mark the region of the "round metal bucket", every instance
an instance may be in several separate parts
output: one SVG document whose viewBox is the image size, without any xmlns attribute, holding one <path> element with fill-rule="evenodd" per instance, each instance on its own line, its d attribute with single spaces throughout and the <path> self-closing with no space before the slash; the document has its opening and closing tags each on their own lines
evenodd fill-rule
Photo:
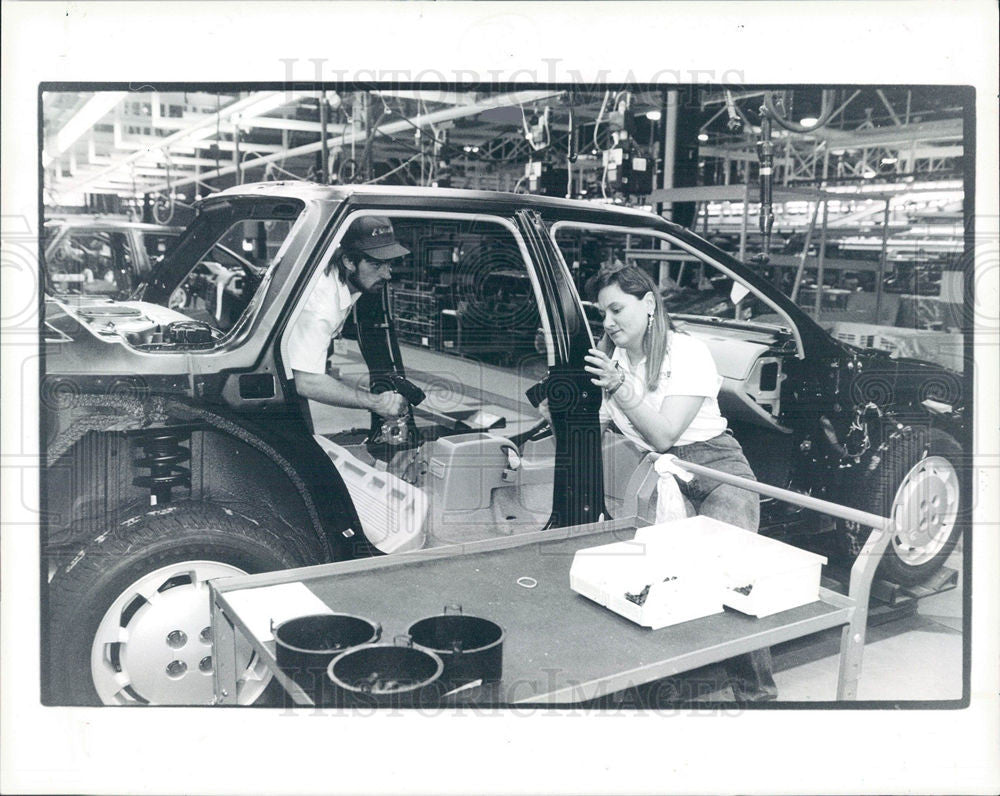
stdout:
<svg viewBox="0 0 1000 796">
<path fill-rule="evenodd" d="M 325 673 L 331 661 L 347 649 L 377 642 L 381 636 L 381 626 L 361 617 L 345 614 L 316 614 L 289 619 L 272 628 L 276 646 L 276 658 L 279 668 L 291 677 L 316 700 L 325 685 Z"/>
<path fill-rule="evenodd" d="M 502 674 L 502 649 L 505 633 L 501 626 L 489 620 L 463 614 L 461 605 L 447 605 L 443 614 L 422 619 L 409 626 L 408 633 L 415 646 L 435 652 L 444 662 L 444 670 L 441 679 L 449 689 L 480 680 L 484 683 L 500 681 Z"/>
<path fill-rule="evenodd" d="M 334 658 L 328 666 L 327 674 L 332 687 L 331 697 L 335 705 L 381 707 L 415 707 L 435 704 L 441 695 L 440 678 L 444 668 L 441 658 L 432 652 L 414 647 L 407 637 L 397 637 L 395 643 L 369 644 L 350 649 Z"/>
</svg>

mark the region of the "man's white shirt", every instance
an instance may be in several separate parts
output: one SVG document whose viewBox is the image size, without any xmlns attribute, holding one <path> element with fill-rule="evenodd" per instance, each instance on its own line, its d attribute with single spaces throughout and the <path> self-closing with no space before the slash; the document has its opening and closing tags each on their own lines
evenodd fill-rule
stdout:
<svg viewBox="0 0 1000 796">
<path fill-rule="evenodd" d="M 307 373 L 325 373 L 328 348 L 332 339 L 339 334 L 361 292 L 351 292 L 339 278 L 336 269 L 331 269 L 328 274 L 324 274 L 307 299 L 304 307 L 292 327 L 287 344 L 290 368 Z"/>
</svg>

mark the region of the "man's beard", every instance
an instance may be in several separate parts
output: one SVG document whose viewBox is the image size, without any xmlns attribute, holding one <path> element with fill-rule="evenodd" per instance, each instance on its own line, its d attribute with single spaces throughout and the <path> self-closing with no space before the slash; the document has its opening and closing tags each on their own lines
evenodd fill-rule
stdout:
<svg viewBox="0 0 1000 796">
<path fill-rule="evenodd" d="M 386 283 L 385 280 L 378 279 L 367 288 L 358 280 L 356 272 L 352 272 L 347 274 L 347 282 L 351 290 L 355 292 L 366 293 L 376 293 L 380 292 Z"/>
</svg>

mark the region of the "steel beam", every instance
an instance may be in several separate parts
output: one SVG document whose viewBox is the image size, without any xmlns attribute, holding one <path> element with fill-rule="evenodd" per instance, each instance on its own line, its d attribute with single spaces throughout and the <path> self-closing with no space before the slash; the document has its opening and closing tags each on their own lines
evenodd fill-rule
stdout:
<svg viewBox="0 0 1000 796">
<path fill-rule="evenodd" d="M 485 110 L 541 100 L 559 96 L 565 92 L 559 91 L 520 91 L 485 98 L 471 105 L 452 107 L 420 115 L 410 120 L 393 121 L 379 126 L 378 132 L 391 134 L 413 129 L 413 125 L 421 126 L 430 125 L 478 114 Z M 243 164 L 244 170 L 275 161 L 315 153 L 321 149 L 323 143 L 318 141 L 312 143 L 249 161 Z M 364 135 L 354 132 L 342 136 L 334 136 L 328 142 L 334 146 L 350 145 L 364 140 Z M 226 167 L 202 174 L 201 179 L 212 179 L 233 173 L 234 167 Z M 190 180 L 171 183 L 176 187 Z M 166 185 L 158 187 L 161 191 Z"/>
<path fill-rule="evenodd" d="M 321 123 L 305 120 L 266 116 L 255 116 L 251 118 L 245 118 L 242 125 L 245 130 L 250 128 L 320 133 L 322 128 Z M 137 126 L 147 126 L 165 130 L 182 130 L 206 118 L 215 119 L 215 112 L 202 114 L 187 114 L 183 117 L 148 117 L 126 116 L 121 117 L 122 123 Z M 220 126 L 223 132 L 231 133 L 235 127 L 230 123 L 225 123 Z M 341 125 L 328 125 L 331 132 L 338 132 L 345 126 Z"/>
<path fill-rule="evenodd" d="M 457 106 L 470 105 L 476 102 L 476 92 L 421 91 L 381 90 L 373 93 L 379 96 L 439 103 Z"/>
<path fill-rule="evenodd" d="M 679 202 L 726 201 L 743 202 L 745 189 L 742 183 L 728 185 L 700 186 L 663 189 L 651 192 L 648 198 L 648 202 Z M 789 187 L 775 186 L 773 193 L 775 202 L 796 201 L 814 201 L 825 198 L 831 199 L 844 198 L 840 195 L 815 188 L 790 186 Z"/>
<path fill-rule="evenodd" d="M 128 92 L 96 92 L 56 133 L 47 139 L 42 156 L 43 166 L 47 167 L 73 146 L 76 141 L 93 128 L 102 118 L 119 104 Z"/>
<path fill-rule="evenodd" d="M 896 126 L 902 126 L 902 123 L 891 104 L 881 89 L 877 89 L 876 93 L 887 110 L 891 118 Z"/>
<path fill-rule="evenodd" d="M 897 157 L 908 158 L 912 156 L 919 160 L 931 158 L 948 158 L 961 157 L 964 152 L 964 144 L 947 144 L 939 146 L 934 146 L 926 142 L 918 146 L 917 140 L 897 144 L 885 147 L 894 151 Z M 724 145 L 699 146 L 699 154 L 704 157 L 710 157 L 748 162 L 757 162 L 757 156 L 755 152 L 746 149 L 741 145 L 728 146 Z M 839 144 L 834 148 L 841 149 L 850 149 L 855 147 L 844 146 Z M 911 148 L 904 150 L 907 145 Z"/>
<path fill-rule="evenodd" d="M 963 140 L 963 122 L 961 118 L 916 123 L 885 128 L 868 128 L 856 130 L 847 130 L 832 128 L 824 128 L 814 131 L 810 131 L 809 136 L 818 140 L 826 140 L 832 148 L 855 148 L 894 145 L 908 145 L 913 141 L 944 141 Z"/>
<path fill-rule="evenodd" d="M 288 93 L 281 91 L 259 92 L 234 102 L 222 109 L 218 113 L 209 115 L 172 135 L 159 140 L 123 158 L 90 177 L 76 181 L 64 189 L 67 192 L 81 191 L 88 185 L 101 177 L 114 172 L 137 160 L 154 149 L 163 149 L 190 139 L 199 134 L 207 135 L 211 133 L 211 128 L 218 120 L 240 116 L 251 117 L 264 114 L 274 110 L 284 104 L 288 98 Z"/>
</svg>

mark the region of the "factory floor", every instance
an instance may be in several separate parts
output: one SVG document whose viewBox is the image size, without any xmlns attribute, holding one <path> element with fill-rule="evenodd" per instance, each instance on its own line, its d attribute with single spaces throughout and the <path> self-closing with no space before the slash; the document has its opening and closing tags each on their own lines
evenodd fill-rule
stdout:
<svg viewBox="0 0 1000 796">
<path fill-rule="evenodd" d="M 957 587 L 919 600 L 912 611 L 903 611 L 880 622 L 878 602 L 873 601 L 857 697 L 860 701 L 885 702 L 961 699 L 962 693 L 963 602 L 961 573 Z M 837 628 L 773 647 L 772 654 L 779 702 L 821 702 L 836 700 L 841 629 Z M 706 667 L 686 674 L 677 687 L 687 693 L 692 693 L 689 683 L 719 682 L 721 667 Z M 700 701 L 727 701 L 733 698 L 728 688 L 707 690 L 703 688 L 698 692 Z M 962 573 L 962 552 L 957 548 L 946 561 L 946 566 Z"/>
<path fill-rule="evenodd" d="M 858 700 L 882 701 L 959 699 L 962 695 L 963 602 L 961 573 L 957 588 L 918 600 L 914 614 L 869 626 L 858 692 Z M 774 650 L 775 678 L 781 700 L 798 701 L 831 700 L 835 698 L 839 659 L 838 655 L 840 634 L 838 630 L 779 646 Z M 962 573 L 961 550 L 955 550 L 945 565 Z"/>
</svg>

